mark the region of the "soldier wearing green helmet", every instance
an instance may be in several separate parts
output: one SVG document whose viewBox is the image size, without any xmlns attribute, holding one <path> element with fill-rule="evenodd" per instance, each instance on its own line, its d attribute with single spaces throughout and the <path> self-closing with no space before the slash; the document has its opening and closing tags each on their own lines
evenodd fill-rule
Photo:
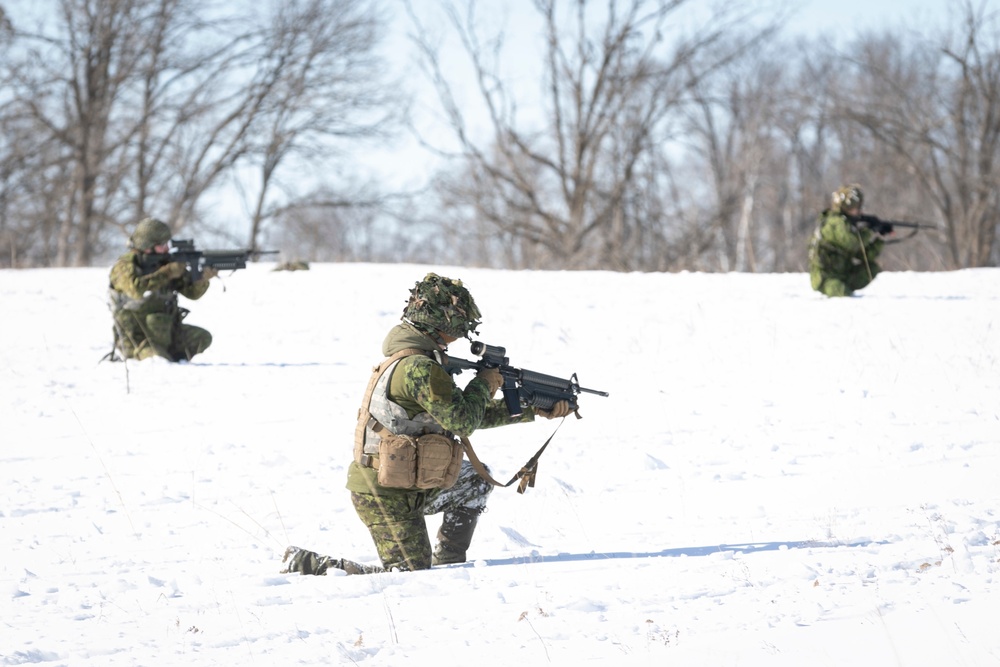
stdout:
<svg viewBox="0 0 1000 667">
<path fill-rule="evenodd" d="M 880 271 L 878 260 L 884 246 L 883 237 L 867 226 L 856 223 L 861 214 L 864 198 L 859 184 L 850 184 L 833 191 L 830 207 L 821 213 L 818 227 L 809 245 L 810 279 L 812 288 L 830 297 L 849 296 L 871 283 Z"/>
<path fill-rule="evenodd" d="M 430 272 L 422 281 L 418 282 L 410 292 L 410 296 L 403 314 L 402 320 L 432 335 L 441 332 L 455 338 L 469 337 L 471 333 L 477 333 L 476 328 L 480 323 L 481 315 L 471 295 L 460 280 L 451 280 Z"/>
<path fill-rule="evenodd" d="M 181 323 L 189 311 L 178 306 L 178 293 L 191 300 L 200 299 L 209 288 L 209 279 L 217 274 L 216 269 L 205 269 L 200 280 L 192 280 L 183 262 L 170 262 L 158 267 L 147 267 L 140 260 L 143 255 L 168 253 L 172 233 L 168 224 L 148 216 L 139 222 L 129 239 L 129 250 L 116 261 L 110 272 L 110 303 L 114 321 L 114 348 L 125 359 L 145 359 L 156 355 L 172 361 L 188 360 L 207 349 L 212 341 L 211 335 L 206 329 Z"/>
<path fill-rule="evenodd" d="M 484 511 L 493 485 L 478 474 L 468 460 L 462 460 L 453 484 L 434 488 L 386 486 L 380 482 L 379 441 L 390 435 L 440 434 L 456 442 L 479 429 L 533 421 L 537 415 L 548 419 L 566 416 L 570 411 L 567 401 L 557 402 L 549 412 L 526 407 L 522 415 L 510 418 L 504 400 L 492 398 L 503 382 L 497 369 L 481 370 L 462 390 L 443 366 L 448 344 L 477 332 L 482 316 L 468 289 L 460 281 L 429 273 L 412 288 L 400 323 L 390 330 L 381 349 L 386 358 L 373 374 L 359 416 L 355 442 L 355 459 L 349 466 L 347 484 L 356 512 L 372 536 L 381 564 L 371 566 L 290 546 L 285 553 L 286 572 L 320 575 L 333 568 L 352 574 L 367 574 L 391 570 L 408 571 L 428 569 L 433 565 L 465 562 L 479 515 Z M 443 514 L 436 546 L 432 549 L 425 516 Z"/>
</svg>

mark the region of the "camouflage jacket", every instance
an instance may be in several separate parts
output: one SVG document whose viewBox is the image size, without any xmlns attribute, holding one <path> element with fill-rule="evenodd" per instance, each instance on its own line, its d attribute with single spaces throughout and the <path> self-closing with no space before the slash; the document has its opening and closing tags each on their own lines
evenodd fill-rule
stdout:
<svg viewBox="0 0 1000 667">
<path fill-rule="evenodd" d="M 854 225 L 842 214 L 828 210 L 821 213 L 819 225 L 809 247 L 810 269 L 831 277 L 847 281 L 851 277 L 861 272 L 874 276 L 879 270 L 877 260 L 884 246 L 884 241 L 864 225 Z"/>
<path fill-rule="evenodd" d="M 412 355 L 402 359 L 396 366 L 390 379 L 388 390 L 388 398 L 404 408 L 411 419 L 425 411 L 444 429 L 458 435 L 469 435 L 479 428 L 490 428 L 516 423 L 534 421 L 535 409 L 528 407 L 520 417 L 510 418 L 503 399 L 495 399 L 488 395 L 488 386 L 484 380 L 475 377 L 461 390 L 444 368 L 429 355 Z M 392 328 L 384 341 L 382 351 L 386 357 L 406 348 L 415 348 L 432 352 L 438 349 L 433 340 L 410 325 L 404 323 Z M 347 487 L 351 492 L 383 494 L 406 494 L 408 490 L 383 488 L 376 481 L 376 471 L 352 462 L 348 471 Z"/>
<path fill-rule="evenodd" d="M 209 288 L 209 279 L 205 278 L 193 282 L 188 275 L 177 278 L 169 278 L 166 265 L 151 271 L 144 270 L 140 263 L 140 252 L 133 250 L 121 255 L 112 268 L 110 274 L 110 288 L 115 314 L 122 310 L 132 311 L 139 315 L 176 311 L 176 294 L 180 293 L 187 298 L 194 300 L 201 298 Z"/>
</svg>

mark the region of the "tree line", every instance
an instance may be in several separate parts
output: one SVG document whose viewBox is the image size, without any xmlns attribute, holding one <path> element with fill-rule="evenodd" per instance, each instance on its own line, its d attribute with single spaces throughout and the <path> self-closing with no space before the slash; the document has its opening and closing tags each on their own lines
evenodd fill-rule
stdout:
<svg viewBox="0 0 1000 667">
<path fill-rule="evenodd" d="M 940 270 L 998 265 L 997 227 L 1000 208 L 1000 25 L 988 2 L 953 1 L 946 24 L 918 31 L 903 27 L 868 32 L 854 22 L 817 29 L 818 38 L 792 38 L 783 31 L 786 16 L 759 3 L 728 2 L 711 11 L 693 0 L 518 0 L 532 15 L 538 67 L 529 95 L 513 71 L 503 22 L 494 20 L 497 3 L 439 0 L 433 22 L 409 0 L 281 0 L 243 5 L 187 0 L 44 0 L 44 19 L 6 12 L 0 0 L 0 267 L 85 266 L 113 259 L 136 220 L 151 214 L 170 222 L 176 234 L 210 234 L 250 248 L 277 246 L 289 257 L 314 261 L 430 262 L 501 268 L 782 272 L 806 269 L 806 246 L 833 188 L 858 181 L 866 193 L 866 213 L 933 225 L 885 254 L 886 269 Z M 357 167 L 359 154 L 396 141 L 412 125 L 409 110 L 435 107 L 449 139 L 423 138 L 439 164 L 419 191 L 394 191 Z M 391 80 L 385 61 L 390 22 L 406 19 L 413 58 L 404 81 Z M 220 201 L 240 212 L 236 230 L 217 225 Z M 414 99 L 407 84 L 419 78 L 433 97 Z M 456 58 L 470 74 L 456 81 Z"/>
</svg>

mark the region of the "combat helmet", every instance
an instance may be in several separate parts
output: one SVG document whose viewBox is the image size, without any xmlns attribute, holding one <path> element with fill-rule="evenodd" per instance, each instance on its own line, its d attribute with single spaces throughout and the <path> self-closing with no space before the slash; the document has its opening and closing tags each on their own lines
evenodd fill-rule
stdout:
<svg viewBox="0 0 1000 667">
<path fill-rule="evenodd" d="M 851 184 L 844 186 L 833 192 L 831 202 L 831 211 L 838 213 L 843 213 L 852 208 L 861 208 L 863 203 L 863 194 L 858 184 Z"/>
<path fill-rule="evenodd" d="M 145 250 L 150 249 L 157 245 L 165 244 L 170 241 L 172 234 L 170 227 L 163 222 L 155 218 L 147 217 L 142 220 L 138 223 L 129 240 L 129 247 L 139 250 Z"/>
<path fill-rule="evenodd" d="M 481 314 L 467 288 L 463 286 L 461 280 L 453 280 L 433 273 L 429 273 L 410 290 L 410 297 L 403 314 L 403 319 L 423 330 L 440 331 L 456 338 L 469 337 L 469 333 L 477 333 L 476 328 L 480 323 Z"/>
</svg>

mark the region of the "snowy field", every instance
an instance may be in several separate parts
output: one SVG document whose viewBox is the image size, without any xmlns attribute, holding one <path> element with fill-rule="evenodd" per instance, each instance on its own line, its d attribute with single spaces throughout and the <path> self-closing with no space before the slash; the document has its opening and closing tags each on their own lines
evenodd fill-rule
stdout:
<svg viewBox="0 0 1000 667">
<path fill-rule="evenodd" d="M 829 300 L 809 290 L 807 275 L 551 273 L 398 265 L 315 265 L 309 272 L 272 272 L 268 263 L 218 279 L 187 320 L 214 333 L 214 346 L 190 364 L 98 362 L 112 344 L 105 269 L 0 271 L 0 294 L 6 315 L 0 338 L 0 536 L 0 665 L 440 665 L 971 666 L 1000 664 L 1000 269 L 883 274 L 857 298 Z M 377 562 L 375 549 L 343 489 L 358 405 L 385 332 L 398 321 L 410 288 L 429 269 L 466 281 L 485 316 L 478 340 L 505 347 L 513 365 L 564 377 L 576 371 L 583 386 L 610 391 L 610 397 L 581 396 L 581 420 L 567 418 L 541 460 L 536 487 L 519 496 L 512 488 L 495 490 L 465 565 L 365 577 L 280 575 L 283 548 L 292 544 L 364 562 Z M 550 434 L 557 422 L 542 421 L 474 434 L 477 453 L 507 480 Z M 468 358 L 467 345 L 454 344 L 452 354 Z"/>
</svg>

